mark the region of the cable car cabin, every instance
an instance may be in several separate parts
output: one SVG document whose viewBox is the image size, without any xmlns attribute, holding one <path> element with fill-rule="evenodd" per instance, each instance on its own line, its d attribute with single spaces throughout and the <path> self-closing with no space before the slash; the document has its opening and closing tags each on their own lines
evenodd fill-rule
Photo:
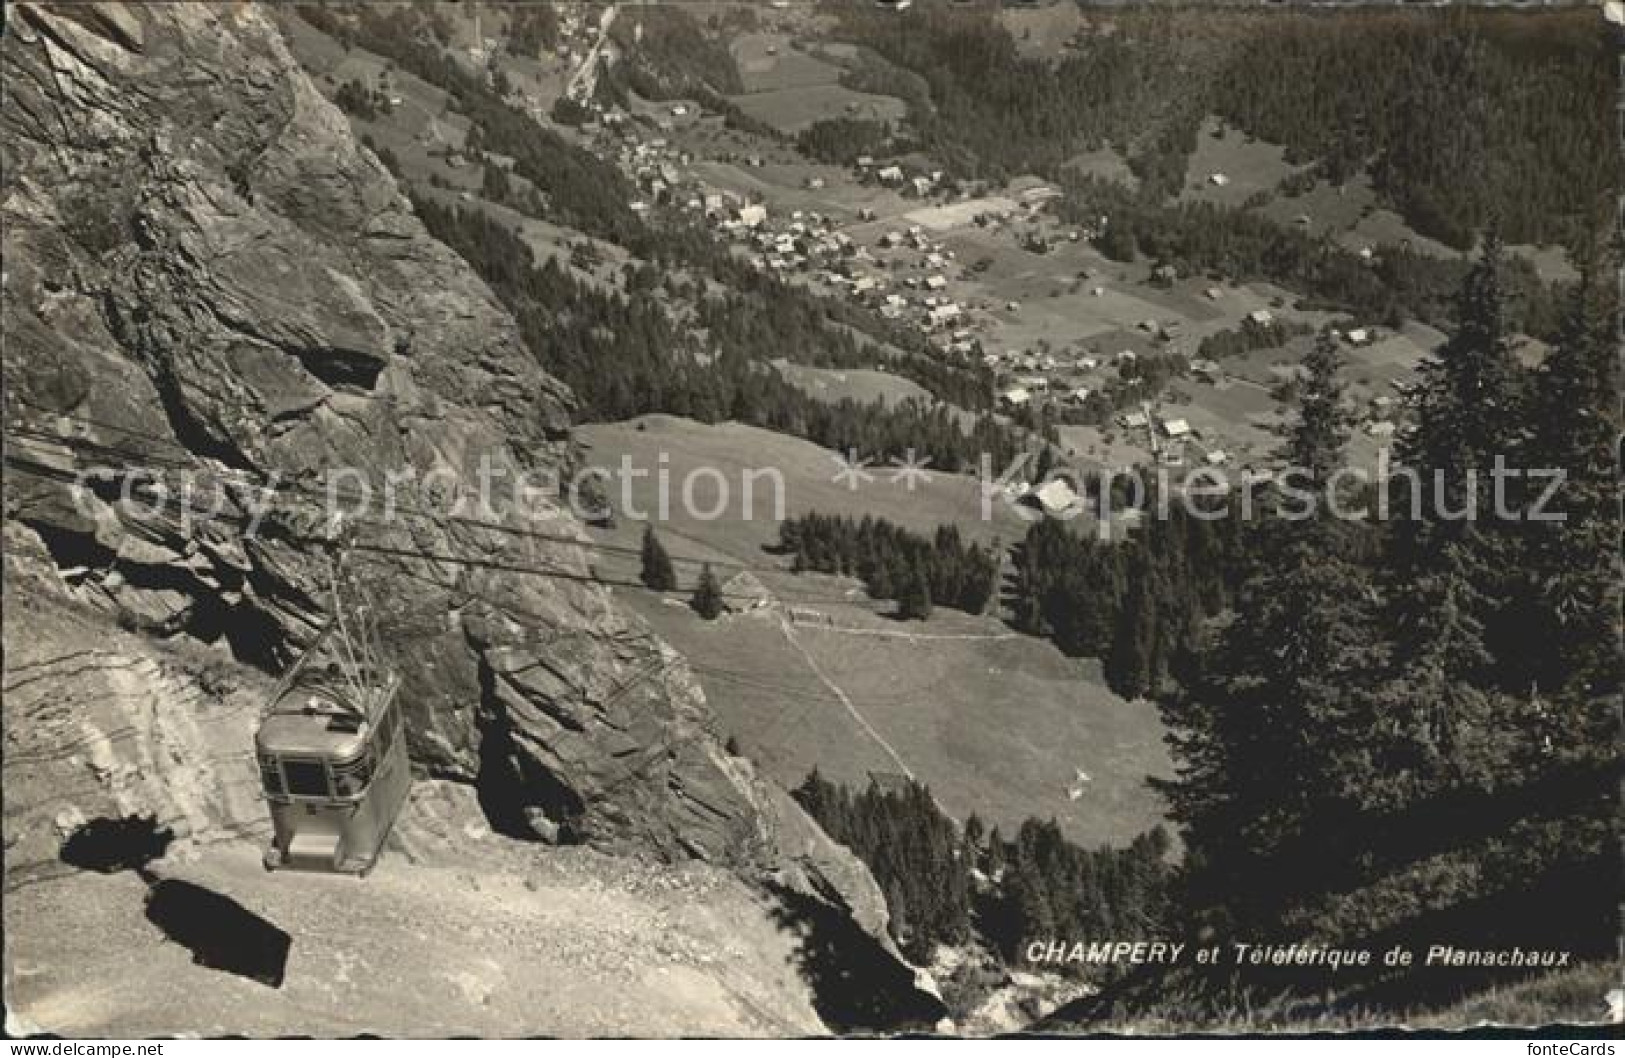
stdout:
<svg viewBox="0 0 1625 1058">
<path fill-rule="evenodd" d="M 273 843 L 263 857 L 268 870 L 282 868 L 365 874 L 374 864 L 410 789 L 411 776 L 397 692 L 400 683 L 395 675 L 357 680 L 330 664 L 324 670 L 307 670 L 302 663 L 289 675 L 263 715 L 256 736 L 257 759 L 274 826 Z"/>
</svg>

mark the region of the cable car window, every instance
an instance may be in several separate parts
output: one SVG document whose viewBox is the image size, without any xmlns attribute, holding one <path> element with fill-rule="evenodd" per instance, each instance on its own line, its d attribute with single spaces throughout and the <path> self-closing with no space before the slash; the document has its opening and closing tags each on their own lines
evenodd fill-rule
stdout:
<svg viewBox="0 0 1625 1058">
<path fill-rule="evenodd" d="M 282 763 L 289 795 L 306 797 L 325 797 L 330 796 L 326 772 L 320 760 L 310 760 L 284 759 Z"/>
<path fill-rule="evenodd" d="M 269 756 L 260 756 L 259 763 L 262 785 L 267 793 L 281 797 L 284 793 L 281 774 L 275 757 Z"/>
</svg>

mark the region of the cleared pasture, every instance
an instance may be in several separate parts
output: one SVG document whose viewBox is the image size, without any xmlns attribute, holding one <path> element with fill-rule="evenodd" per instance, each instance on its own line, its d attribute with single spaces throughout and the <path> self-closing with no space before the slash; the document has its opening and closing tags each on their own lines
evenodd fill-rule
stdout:
<svg viewBox="0 0 1625 1058">
<path fill-rule="evenodd" d="M 788 381 L 817 398 L 833 403 L 850 400 L 866 404 L 878 400 L 891 404 L 912 400 L 928 403 L 935 402 L 931 393 L 913 381 L 884 371 L 863 369 L 831 369 L 810 367 L 780 360 L 774 365 Z"/>
<path fill-rule="evenodd" d="M 616 592 L 691 661 L 724 736 L 732 736 L 772 780 L 793 787 L 815 766 L 827 777 L 861 787 L 872 773 L 899 774 L 904 767 L 929 787 L 947 812 L 961 820 L 974 813 L 1008 831 L 1027 817 L 1054 818 L 1072 839 L 1088 843 L 1125 842 L 1162 819 L 1162 806 L 1145 779 L 1171 773 L 1159 716 L 1150 703 L 1122 701 L 1101 684 L 1096 663 L 1067 658 L 1045 641 L 1007 634 L 997 620 L 940 612 L 928 622 L 902 625 L 861 605 L 817 604 L 837 626 L 792 625 L 789 640 L 776 612 L 730 615 L 708 624 L 684 607 L 635 588 Z M 786 591 L 835 593 L 833 577 L 790 578 Z M 858 720 L 824 679 L 839 688 L 864 721 Z M 978 638 L 904 638 L 911 634 Z"/>
<path fill-rule="evenodd" d="M 906 109 L 902 101 L 893 97 L 858 92 L 838 84 L 800 86 L 733 96 L 731 100 L 750 116 L 788 134 L 796 134 L 818 121 L 847 117 L 876 121 L 900 121 L 905 115 Z"/>
</svg>

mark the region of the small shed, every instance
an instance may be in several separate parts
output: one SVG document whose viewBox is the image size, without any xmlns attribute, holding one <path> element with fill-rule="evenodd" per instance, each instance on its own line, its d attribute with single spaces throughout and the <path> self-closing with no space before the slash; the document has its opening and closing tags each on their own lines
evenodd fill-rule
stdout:
<svg viewBox="0 0 1625 1058">
<path fill-rule="evenodd" d="M 767 609 L 773 605 L 774 598 L 765 585 L 748 569 L 737 573 L 723 584 L 721 590 L 726 611 L 734 613 L 745 613 Z"/>
</svg>

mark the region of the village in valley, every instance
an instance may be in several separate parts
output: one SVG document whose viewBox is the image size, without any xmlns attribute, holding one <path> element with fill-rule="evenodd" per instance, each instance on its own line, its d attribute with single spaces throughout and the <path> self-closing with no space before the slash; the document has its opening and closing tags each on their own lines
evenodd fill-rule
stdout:
<svg viewBox="0 0 1625 1058">
<path fill-rule="evenodd" d="M 642 214 L 661 209 L 696 215 L 758 269 L 912 325 L 945 361 L 983 363 L 995 376 L 997 406 L 1008 418 L 1056 423 L 1064 453 L 1089 470 L 1143 465 L 1230 468 L 1237 483 L 1260 484 L 1278 467 L 1276 433 L 1282 422 L 1275 390 L 1302 376 L 1296 364 L 1331 312 L 1297 309 L 1289 292 L 1212 275 L 1181 277 L 1172 266 L 1114 262 L 1092 246 L 1111 225 L 1107 214 L 1086 225 L 1063 224 L 1052 209 L 1063 191 L 1035 177 L 1016 178 L 999 187 L 960 186 L 942 172 L 863 154 L 843 168 L 732 148 L 723 115 L 707 115 L 699 102 L 679 102 L 625 109 L 598 107 L 583 128 L 594 149 L 614 158 L 645 195 L 632 204 Z M 1358 418 L 1367 462 L 1399 429 L 1399 404 L 1417 364 L 1441 335 L 1420 323 L 1393 330 L 1352 319 L 1341 332 L 1351 354 L 1349 413 Z M 744 68 L 769 85 L 780 62 L 805 62 L 790 36 L 763 36 L 735 45 L 759 57 Z M 1247 336 L 1245 353 L 1204 354 L 1207 339 L 1227 333 Z M 1167 384 L 1148 394 L 1133 383 L 1146 375 L 1142 361 L 1159 361 Z M 1228 174 L 1218 170 L 1193 178 L 1218 190 L 1231 184 Z M 830 117 L 858 109 L 851 101 Z"/>
<path fill-rule="evenodd" d="M 599 68 L 617 61 L 612 28 L 638 18 L 636 9 L 561 4 L 555 54 L 512 61 L 498 9 L 454 22 L 462 63 L 500 69 L 511 99 L 532 114 L 544 116 L 569 99 L 576 122 L 562 130 L 617 166 L 639 191 L 629 207 L 643 218 L 697 219 L 753 268 L 913 327 L 943 361 L 985 365 L 999 415 L 1022 424 L 1050 423 L 1073 466 L 1088 470 L 1151 465 L 1224 469 L 1232 482 L 1262 483 L 1279 468 L 1280 392 L 1302 376 L 1298 363 L 1321 326 L 1337 325 L 1349 352 L 1347 410 L 1357 425 L 1352 462 L 1368 466 L 1403 426 L 1400 407 L 1417 365 L 1442 335 L 1417 320 L 1395 326 L 1327 311 L 1284 289 L 1215 273 L 1182 275 L 1172 265 L 1111 259 L 1097 248 L 1113 221 L 1108 212 L 1071 224 L 1061 217 L 1062 187 L 1031 175 L 996 183 L 953 180 L 927 157 L 858 154 L 847 165 L 819 162 L 796 149 L 795 137 L 820 120 L 902 118 L 900 101 L 850 89 L 840 47 L 820 39 L 806 6 L 755 6 L 749 30 L 726 34 L 743 83 L 724 114 L 697 97 L 608 103 L 595 96 Z M 404 157 L 421 149 L 434 194 L 474 199 L 480 180 L 463 147 L 456 115 L 424 120 L 413 111 L 446 111 L 436 88 L 353 53 L 328 70 L 326 84 L 375 76 L 414 134 Z M 1279 150 L 1208 121 L 1188 169 L 1185 198 L 1231 203 L 1271 194 L 1303 170 L 1281 160 Z M 1345 244 L 1374 266 L 1384 238 L 1449 256 L 1449 250 L 1410 232 L 1385 208 L 1352 208 L 1341 187 L 1322 217 L 1306 199 L 1288 223 Z M 581 265 L 598 258 L 601 272 L 625 262 L 617 248 L 583 240 L 560 246 L 544 223 L 515 217 L 540 251 L 554 244 Z M 1079 170 L 1135 180 L 1109 149 L 1079 158 Z M 741 127 L 740 110 L 778 134 L 771 138 Z M 398 120 L 380 118 L 377 141 L 387 145 Z M 860 388 L 853 395 L 883 396 L 885 388 Z"/>
</svg>

